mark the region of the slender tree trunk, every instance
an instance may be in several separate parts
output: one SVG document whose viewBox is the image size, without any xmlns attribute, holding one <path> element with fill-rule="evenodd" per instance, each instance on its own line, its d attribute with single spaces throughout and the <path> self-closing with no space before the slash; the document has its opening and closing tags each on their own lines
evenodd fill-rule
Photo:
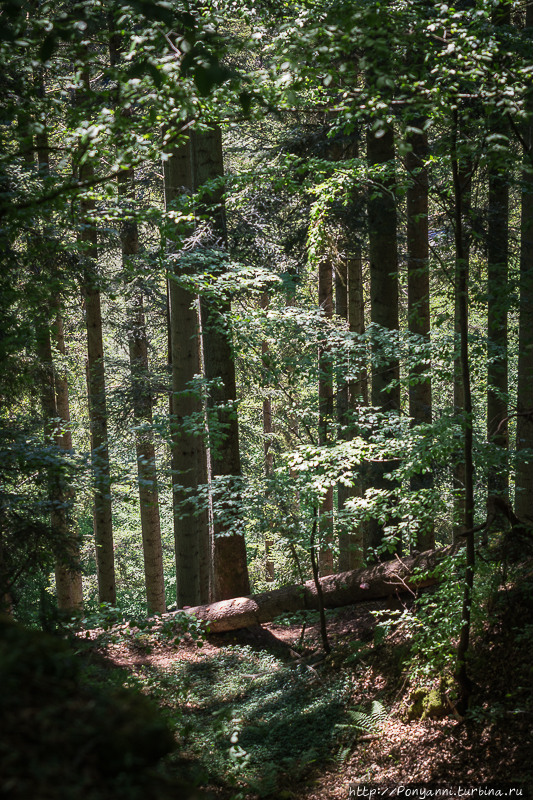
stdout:
<svg viewBox="0 0 533 800">
<path fill-rule="evenodd" d="M 176 255 L 176 267 L 169 277 L 170 329 L 172 374 L 172 410 L 174 433 L 173 438 L 172 459 L 177 591 L 178 607 L 195 605 L 199 597 L 207 598 L 201 567 L 204 551 L 209 551 L 209 531 L 205 512 L 199 512 L 196 503 L 199 485 L 207 483 L 205 456 L 201 437 L 187 430 L 187 419 L 201 416 L 201 397 L 191 388 L 201 373 L 197 300 L 194 294 L 179 284 L 178 278 L 185 274 L 186 268 Z M 191 192 L 193 185 L 191 144 L 190 139 L 178 147 L 164 166 L 166 207 L 185 193 Z"/>
<path fill-rule="evenodd" d="M 116 589 L 113 540 L 111 498 L 111 486 L 108 445 L 107 416 L 102 325 L 99 279 L 97 268 L 97 232 L 91 217 L 95 209 L 94 200 L 84 197 L 80 204 L 80 231 L 78 239 L 82 249 L 83 289 L 88 351 L 87 376 L 91 440 L 91 452 L 94 477 L 94 510 L 93 514 L 99 594 L 100 602 L 116 603 Z M 82 77 L 84 88 L 79 97 L 80 104 L 89 107 L 90 80 L 88 72 L 83 72 Z M 90 180 L 94 174 L 94 165 L 88 160 L 78 168 L 80 181 Z"/>
<path fill-rule="evenodd" d="M 142 288 L 135 288 L 128 310 L 128 333 L 129 355 L 133 394 L 134 415 L 137 427 L 135 437 L 146 592 L 148 613 L 162 613 L 166 610 L 160 521 L 155 452 L 152 428 L 152 396 L 150 387 L 147 337 Z M 122 265 L 127 268 L 129 259 L 135 259 L 139 252 L 139 240 L 138 227 L 133 208 L 127 208 L 128 203 L 135 200 L 134 169 L 127 169 L 118 174 L 118 193 L 123 202 L 123 210 L 129 216 L 122 224 L 121 233 Z M 109 45 L 111 66 L 119 65 L 122 46 L 120 33 L 115 32 L 114 21 L 111 17 L 110 24 L 111 35 Z M 124 110 L 121 114 L 126 117 L 132 113 Z"/>
<path fill-rule="evenodd" d="M 137 427 L 135 438 L 145 578 L 148 613 L 164 613 L 166 607 L 158 491 L 157 486 L 156 459 L 152 428 L 152 399 L 149 376 L 148 347 L 142 290 L 135 289 L 128 312 L 129 355 L 133 392 L 134 415 Z M 129 259 L 138 255 L 139 248 L 138 229 L 136 221 L 130 220 L 123 224 L 121 235 L 122 255 L 125 266 Z M 134 175 L 132 169 L 119 174 L 119 194 L 132 199 Z"/>
<path fill-rule="evenodd" d="M 68 382 L 63 370 L 56 370 L 55 377 L 55 384 L 57 415 L 60 419 L 61 429 L 57 441 L 60 447 L 66 451 L 72 451 L 72 436 L 70 428 L 70 410 L 69 403 Z M 81 569 L 78 568 L 69 572 L 70 585 L 69 592 L 69 600 L 74 608 L 83 609 L 83 587 Z M 65 357 L 66 353 L 62 318 L 60 312 L 60 301 L 57 299 L 56 306 L 58 311 L 55 322 L 55 331 L 56 345 L 61 356 Z M 70 548 L 72 562 L 75 564 L 80 565 L 80 551 L 77 530 L 70 530 L 71 543 Z M 68 489 L 63 491 L 69 500 L 73 501 L 73 491 Z M 62 574 L 58 581 L 63 582 Z M 58 591 L 58 604 L 60 608 L 59 601 L 59 588 Z M 58 565 L 56 569 L 64 569 Z M 56 571 L 56 584 L 58 579 Z"/>
<path fill-rule="evenodd" d="M 343 517 L 346 500 L 355 493 L 356 487 L 348 487 L 340 481 L 337 485 L 339 537 L 339 571 L 346 571 L 350 568 L 352 537 Z M 349 387 L 345 377 L 345 359 L 341 358 L 340 368 L 337 366 L 336 397 L 337 423 L 339 432 L 339 437 L 343 439 L 351 438 L 348 428 L 349 420 L 348 412 L 349 404 Z M 337 263 L 335 269 L 335 313 L 337 317 L 347 322 L 348 318 L 348 276 L 347 259 L 340 258 Z"/>
<path fill-rule="evenodd" d="M 292 398 L 292 402 L 288 414 L 288 427 L 286 437 L 288 448 L 293 449 L 300 440 L 299 425 L 298 417 L 294 410 L 298 405 L 298 396 L 295 384 L 291 377 L 294 373 L 294 362 L 289 361 L 288 368 L 289 375 L 288 382 L 295 392 Z M 300 519 L 301 515 L 300 500 L 300 492 L 296 487 L 294 493 L 288 502 L 287 513 L 290 517 L 292 522 L 291 527 L 291 531 L 299 530 Z M 301 563 L 293 541 L 289 540 L 289 549 L 297 570 L 298 575 L 301 583 L 303 583 L 303 575 Z M 296 305 L 296 294 L 295 283 L 289 286 L 285 299 L 285 304 L 286 308 L 292 307 Z M 298 477 L 298 472 L 292 466 L 289 473 L 293 486 L 297 487 Z"/>
<path fill-rule="evenodd" d="M 487 430 L 488 440 L 504 450 L 508 448 L 508 382 L 507 349 L 508 220 L 509 208 L 508 177 L 495 169 L 491 169 L 489 176 L 488 276 L 488 317 Z M 490 471 L 488 483 L 489 494 L 508 493 L 508 473 L 506 469 L 497 468 Z"/>
<path fill-rule="evenodd" d="M 454 413 L 456 420 L 456 424 L 460 429 L 463 424 L 463 413 L 465 402 L 463 383 L 461 352 L 461 323 L 460 264 L 456 257 L 454 289 L 454 333 L 455 339 L 454 362 Z M 462 163 L 458 162 L 458 178 L 462 209 L 461 224 L 462 241 L 461 246 L 462 257 L 467 273 L 469 269 L 470 237 L 469 231 L 470 223 L 472 166 L 470 159 Z M 461 436 L 457 448 L 453 466 L 454 513 L 453 539 L 455 543 L 462 541 L 461 535 L 466 529 L 464 525 L 465 511 L 465 469 L 464 456 Z M 467 296 L 466 302 L 468 305 L 468 283 L 466 288 Z"/>
<path fill-rule="evenodd" d="M 216 448 L 211 449 L 211 462 L 214 485 L 218 482 L 223 486 L 223 493 L 229 500 L 222 500 L 223 511 L 231 512 L 240 505 L 241 466 L 240 462 L 238 420 L 234 406 L 236 399 L 235 367 L 232 350 L 231 333 L 227 325 L 230 308 L 230 300 L 215 303 L 202 296 L 201 307 L 205 370 L 205 376 L 210 387 L 209 405 L 211 419 L 216 415 L 219 429 L 226 432 Z M 249 582 L 244 535 L 239 532 L 227 533 L 228 525 L 215 514 L 214 569 L 214 596 L 218 601 L 249 593 Z M 193 170 L 195 191 L 207 181 L 224 176 L 221 129 L 215 128 L 193 136 Z M 201 200 L 206 205 L 213 233 L 212 241 L 223 247 L 226 242 L 225 214 L 221 192 L 217 190 Z"/>
<path fill-rule="evenodd" d="M 310 552 L 312 569 L 314 585 L 317 595 L 321 635 L 323 647 L 326 654 L 330 654 L 331 650 L 328 638 L 323 594 L 319 576 L 319 567 L 315 545 L 317 529 L 317 510 L 315 505 L 313 510 L 314 514 L 313 524 L 311 536 L 311 545 Z"/>
<path fill-rule="evenodd" d="M 347 320 L 349 332 L 360 334 L 364 333 L 364 301 L 361 252 L 357 251 L 347 256 L 346 260 L 342 262 L 342 269 L 336 273 L 336 315 Z M 346 427 L 351 415 L 355 413 L 359 405 L 368 403 L 368 393 L 364 365 L 356 364 L 351 356 L 350 374 L 359 374 L 359 379 L 345 382 L 341 376 L 338 384 L 337 401 L 337 416 L 342 438 L 354 435 Z M 344 527 L 339 536 L 339 571 L 355 570 L 363 564 L 365 550 L 364 533 L 364 525 L 360 524 L 353 529 Z M 341 516 L 347 500 L 352 497 L 360 497 L 364 495 L 363 476 L 361 471 L 354 475 L 354 487 L 348 487 L 341 483 L 338 484 L 338 508 Z"/>
<path fill-rule="evenodd" d="M 489 171 L 488 246 L 488 284 L 487 363 L 487 440 L 503 452 L 496 466 L 489 468 L 488 482 L 487 515 L 494 506 L 494 495 L 508 495 L 509 479 L 507 458 L 508 442 L 508 380 L 507 347 L 508 322 L 507 318 L 509 297 L 508 278 L 508 230 L 509 200 L 508 177 L 501 164 L 494 163 Z M 498 25 L 509 25 L 511 4 L 501 1 L 493 11 L 493 24 Z M 504 135 L 508 133 L 507 125 L 498 122 L 494 131 Z M 484 543 L 489 538 L 484 533 Z"/>
<path fill-rule="evenodd" d="M 460 333 L 460 352 L 464 401 L 463 422 L 465 481 L 464 501 L 465 505 L 464 523 L 466 534 L 466 569 L 462 615 L 462 624 L 457 652 L 457 677 L 460 693 L 460 713 L 466 711 L 472 689 L 472 683 L 467 673 L 466 664 L 466 654 L 469 648 L 471 608 L 475 565 L 474 520 L 473 424 L 468 337 L 468 262 L 465 256 L 464 247 L 463 218 L 463 194 L 466 187 L 462 182 L 457 155 L 457 141 L 459 130 L 458 113 L 455 109 L 453 123 L 452 164 L 455 208 L 455 243 L 457 267 L 457 282 L 456 293 L 458 298 Z"/>
<path fill-rule="evenodd" d="M 67 517 L 66 502 L 73 502 L 74 492 L 59 478 L 53 490 L 53 508 L 51 514 L 51 524 L 66 544 L 66 558 L 55 563 L 55 577 L 58 608 L 62 610 L 79 609 L 83 608 L 83 593 L 78 536 Z M 39 354 L 43 370 L 42 403 L 48 435 L 53 435 L 57 445 L 65 450 L 72 450 L 72 439 L 69 427 L 56 431 L 57 422 L 50 422 L 59 416 L 61 425 L 70 423 L 70 417 L 67 379 L 54 371 L 50 319 L 41 320 L 37 333 Z M 44 177 L 48 176 L 50 171 L 48 134 L 45 119 L 41 119 L 42 129 L 36 136 L 35 141 L 39 172 Z M 61 355 L 65 355 L 63 328 L 60 312 L 61 300 L 58 296 L 49 302 L 50 316 L 56 311 L 55 328 L 56 344 Z M 40 97 L 44 97 L 45 90 L 42 69 L 37 76 L 37 91 Z M 54 268 L 49 257 L 47 266 L 53 274 Z M 45 230 L 45 235 L 51 235 Z"/>
<path fill-rule="evenodd" d="M 427 151 L 427 136 L 423 134 L 414 134 L 410 141 L 413 149 L 406 157 L 406 165 L 411 174 L 411 184 L 407 191 L 407 229 L 408 313 L 408 327 L 410 333 L 422 337 L 429 342 L 430 330 L 430 292 L 428 218 L 428 178 L 423 159 Z M 432 423 L 432 397 L 430 369 L 426 363 L 420 363 L 413 368 L 410 375 L 411 383 L 409 389 L 409 413 L 415 424 L 420 423 Z M 434 526 L 427 524 L 413 544 L 421 551 L 432 549 L 435 545 Z M 433 476 L 429 473 L 413 475 L 410 481 L 411 490 L 416 492 L 433 486 Z M 419 126 L 424 123 L 420 119 Z"/>
<path fill-rule="evenodd" d="M 65 549 L 64 557 L 57 561 L 55 567 L 55 577 L 58 608 L 64 610 L 74 609 L 77 605 L 74 595 L 74 588 L 70 566 L 67 562 L 72 556 L 70 543 L 72 536 L 68 523 L 64 506 L 66 500 L 61 484 L 61 478 L 54 478 L 50 486 L 51 514 L 51 527 L 60 538 Z M 58 441 L 57 422 L 58 412 L 56 402 L 53 359 L 49 324 L 48 320 L 41 320 L 38 326 L 37 335 L 37 349 L 41 367 L 41 401 L 45 423 L 45 434 L 48 440 Z"/>
<path fill-rule="evenodd" d="M 517 406 L 518 415 L 517 420 L 516 449 L 519 455 L 522 450 L 533 450 L 533 416 L 524 415 L 525 411 L 533 410 L 533 178 L 530 154 L 524 152 L 524 169 L 522 173 L 520 261 L 519 339 Z M 515 493 L 515 511 L 517 516 L 529 524 L 533 524 L 533 457 L 518 460 L 516 470 Z M 533 149 L 533 124 L 525 125 L 522 134 L 529 151 Z M 533 28 L 533 6 L 526 7 L 526 28 Z M 533 103 L 528 105 L 528 114 L 533 114 Z"/>
<path fill-rule="evenodd" d="M 333 366 L 331 353 L 326 342 L 319 348 L 319 444 L 326 447 L 331 439 L 330 430 L 334 423 L 333 412 Z M 332 547 L 333 543 L 333 486 L 329 486 L 321 502 L 318 525 L 320 534 L 320 546 L 318 560 L 321 576 L 333 574 L 334 568 Z M 331 320 L 333 316 L 333 295 L 332 266 L 329 258 L 324 258 L 319 265 L 318 289 L 319 297 L 319 304 L 326 320 Z"/>
<path fill-rule="evenodd" d="M 371 289 L 371 322 L 390 332 L 390 337 L 397 337 L 399 328 L 398 309 L 398 284 L 397 219 L 394 194 L 395 182 L 392 173 L 379 178 L 381 189 L 373 189 L 368 202 L 369 246 Z M 385 412 L 398 413 L 400 409 L 400 385 L 391 385 L 399 379 L 399 362 L 396 353 L 388 357 L 383 353 L 383 347 L 377 342 L 373 343 L 372 404 Z M 378 139 L 372 130 L 367 131 L 367 154 L 369 165 L 389 165 L 392 171 L 395 157 L 393 131 L 389 127 Z M 370 485 L 377 489 L 394 490 L 397 486 L 384 476 L 396 467 L 392 462 L 374 462 L 371 467 L 369 478 Z M 371 553 L 381 546 L 384 536 L 383 525 L 376 520 L 371 520 L 368 525 L 368 547 Z M 401 542 L 397 542 L 397 550 L 401 553 Z"/>
<path fill-rule="evenodd" d="M 263 399 L 263 432 L 264 454 L 264 464 L 265 478 L 267 482 L 267 488 L 265 494 L 265 503 L 268 504 L 270 493 L 268 486 L 269 481 L 273 475 L 274 462 L 272 448 L 272 436 L 273 432 L 272 417 L 272 407 L 271 398 L 268 396 Z M 271 534 L 267 532 L 265 538 L 266 576 L 266 581 L 273 581 L 275 577 L 275 565 L 270 555 L 272 546 Z M 263 340 L 262 346 L 263 369 L 268 373 L 268 365 L 267 361 L 268 351 L 268 343 Z M 269 296 L 267 292 L 264 292 L 261 298 L 261 308 L 265 310 L 269 308 Z"/>
<path fill-rule="evenodd" d="M 37 325 L 37 353 L 40 361 L 41 373 L 40 377 L 41 403 L 45 422 L 44 429 L 45 435 L 48 441 L 57 441 L 57 419 L 58 415 L 54 382 L 54 373 L 49 320 L 41 318 Z M 50 485 L 51 517 L 51 527 L 60 536 L 65 545 L 70 536 L 63 503 L 64 499 L 60 487 L 60 479 L 55 478 Z M 59 609 L 70 609 L 74 607 L 74 600 L 72 594 L 72 582 L 70 576 L 70 571 L 64 559 L 56 561 L 55 572 L 57 603 Z"/>
<path fill-rule="evenodd" d="M 4 508 L 0 506 L 0 614 L 4 614 L 12 618 L 13 615 L 13 604 L 10 589 L 9 571 L 5 560 L 3 538 L 4 540 L 5 520 L 5 512 Z"/>
</svg>

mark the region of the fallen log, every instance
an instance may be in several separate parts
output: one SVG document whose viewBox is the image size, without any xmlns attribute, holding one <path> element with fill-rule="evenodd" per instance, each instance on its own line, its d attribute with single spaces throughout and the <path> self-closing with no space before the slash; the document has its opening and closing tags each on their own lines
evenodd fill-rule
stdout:
<svg viewBox="0 0 533 800">
<path fill-rule="evenodd" d="M 452 555 L 460 549 L 461 545 L 427 551 L 418 555 L 380 563 L 368 567 L 324 577 L 320 580 L 325 608 L 335 608 L 401 593 L 415 593 L 417 589 L 433 585 L 438 581 L 434 578 L 421 579 L 412 577 L 415 570 L 430 571 L 447 555 Z M 238 597 L 201 606 L 184 609 L 187 614 L 192 614 L 204 622 L 211 633 L 228 631 L 272 621 L 277 616 L 302 610 L 319 610 L 316 588 L 312 580 L 302 585 L 292 585 L 246 597 Z M 165 616 L 171 617 L 179 611 Z"/>
</svg>

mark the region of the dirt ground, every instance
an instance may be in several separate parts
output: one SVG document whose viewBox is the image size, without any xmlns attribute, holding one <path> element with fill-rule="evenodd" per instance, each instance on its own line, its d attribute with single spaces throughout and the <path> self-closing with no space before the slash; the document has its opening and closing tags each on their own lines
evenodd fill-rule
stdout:
<svg viewBox="0 0 533 800">
<path fill-rule="evenodd" d="M 483 711 L 474 719 L 461 719 L 451 711 L 442 719 L 406 720 L 406 709 L 412 689 L 405 674 L 399 677 L 392 669 L 391 654 L 395 646 L 402 645 L 401 638 L 385 645 L 370 661 L 370 666 L 355 682 L 354 702 L 366 703 L 378 693 L 387 699 L 387 706 L 391 711 L 379 738 L 365 738 L 355 741 L 345 761 L 311 770 L 303 783 L 292 785 L 289 781 L 279 798 L 309 799 L 348 798 L 351 782 L 373 782 L 387 787 L 409 783 L 437 783 L 471 786 L 493 782 L 516 782 L 533 787 L 533 667 L 532 648 L 517 646 L 510 621 L 532 616 L 531 609 L 514 608 L 474 643 L 471 671 L 476 683 L 476 706 Z M 244 644 L 266 649 L 290 660 L 300 656 L 295 651 L 302 628 L 266 624 L 255 628 L 210 636 L 200 652 L 203 659 L 230 644 Z M 328 624 L 328 631 L 334 654 L 324 663 L 323 670 L 344 668 L 336 663 L 336 656 L 351 640 L 371 639 L 375 620 L 370 611 L 381 605 L 376 603 L 343 608 Z M 140 652 L 126 644 L 109 645 L 107 655 L 113 664 L 135 672 L 147 664 L 165 670 L 177 659 L 195 660 L 200 657 L 196 644 L 184 643 L 177 649 L 157 645 L 151 653 Z M 315 625 L 306 630 L 307 654 L 321 651 L 320 629 Z"/>
</svg>

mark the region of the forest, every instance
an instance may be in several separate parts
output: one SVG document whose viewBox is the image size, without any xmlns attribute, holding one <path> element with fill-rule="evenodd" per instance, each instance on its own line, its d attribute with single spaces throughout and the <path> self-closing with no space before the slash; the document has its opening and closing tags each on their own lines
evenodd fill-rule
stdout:
<svg viewBox="0 0 533 800">
<path fill-rule="evenodd" d="M 533 136 L 533 3 L 517 0 L 282 0 L 3 0 L 0 5 L 0 688 L 0 794 L 11 799 L 218 798 L 236 800 L 350 797 L 369 787 L 431 787 L 525 797 L 533 784 Z"/>
</svg>

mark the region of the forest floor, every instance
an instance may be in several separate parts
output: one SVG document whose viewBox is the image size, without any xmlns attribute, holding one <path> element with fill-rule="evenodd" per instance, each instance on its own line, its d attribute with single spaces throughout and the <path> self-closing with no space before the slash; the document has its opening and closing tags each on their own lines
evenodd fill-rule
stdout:
<svg viewBox="0 0 533 800">
<path fill-rule="evenodd" d="M 185 774 L 213 798 L 247 800 L 263 797 L 299 800 L 305 798 L 349 798 L 351 783 L 374 783 L 386 788 L 413 783 L 469 787 L 495 782 L 533 787 L 533 580 L 504 597 L 497 611 L 474 641 L 468 669 L 476 684 L 472 710 L 462 720 L 453 709 L 448 684 L 439 676 L 425 682 L 425 691 L 409 677 L 410 642 L 405 632 L 391 630 L 385 638 L 376 632 L 375 610 L 387 611 L 387 602 L 346 607 L 329 616 L 327 629 L 333 652 L 324 658 L 317 621 L 302 632 L 302 625 L 268 625 L 209 637 L 201 648 L 186 639 L 177 647 L 155 641 L 149 634 L 108 644 L 104 650 L 107 667 L 126 669 L 126 681 L 152 696 L 170 717 L 179 743 L 179 756 L 170 758 L 170 770 Z"/>
</svg>

